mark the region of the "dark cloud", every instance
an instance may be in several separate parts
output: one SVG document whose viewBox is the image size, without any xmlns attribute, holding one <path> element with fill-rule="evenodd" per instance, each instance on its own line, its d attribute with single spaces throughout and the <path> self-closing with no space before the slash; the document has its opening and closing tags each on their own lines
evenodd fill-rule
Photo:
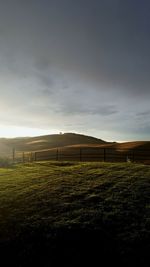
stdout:
<svg viewBox="0 0 150 267">
<path fill-rule="evenodd" d="M 149 32 L 149 23 L 150 25 L 149 12 L 150 6 L 147 1 L 143 1 L 141 5 L 134 1 L 118 1 L 114 0 L 112 5 L 112 1 L 85 1 L 67 1 L 44 1 L 44 3 L 32 1 L 28 3 L 19 4 L 16 0 L 14 5 L 9 3 L 4 19 L 3 13 L 1 20 L 5 26 L 3 26 L 5 50 L 9 53 L 9 59 L 13 56 L 13 66 L 16 65 L 16 55 L 19 51 L 30 54 L 35 60 L 37 68 L 43 71 L 48 69 L 51 65 L 76 72 L 86 78 L 105 85 L 105 87 L 123 90 L 128 94 L 135 94 L 140 95 L 144 93 L 149 95 L 149 82 L 150 84 L 149 71 L 150 63 L 149 59 L 150 55 L 149 48 L 150 43 Z M 11 50 L 9 45 L 5 45 L 11 43 Z"/>
<path fill-rule="evenodd" d="M 72 124 L 71 119 L 77 117 L 76 124 L 81 129 L 82 124 L 86 132 L 90 128 L 98 134 L 101 130 L 97 123 L 98 118 L 106 129 L 105 136 L 110 131 L 121 139 L 130 138 L 130 132 L 136 135 L 138 127 L 143 126 L 141 136 L 148 136 L 148 126 L 149 122 L 147 118 L 149 114 L 150 78 L 149 72 L 150 66 L 150 4 L 148 0 L 128 0 L 124 1 L 118 0 L 86 0 L 48 0 L 32 0 L 28 1 L 10 0 L 1 1 L 0 8 L 0 88 L 1 97 L 0 102 L 2 109 L 6 111 L 1 113 L 1 121 L 20 122 L 37 126 L 41 123 L 46 129 L 51 121 L 51 127 L 59 128 L 58 124 L 63 125 L 67 131 L 67 125 Z M 142 125 L 140 121 L 141 116 L 144 120 Z"/>
<path fill-rule="evenodd" d="M 94 107 L 94 105 L 91 107 L 87 106 L 87 107 L 82 105 L 82 104 L 80 105 L 76 103 L 77 104 L 67 104 L 58 108 L 58 111 L 56 108 L 56 112 L 61 113 L 63 113 L 69 116 L 72 115 L 92 115 L 105 116 L 109 116 L 118 112 L 115 106 L 111 105 L 100 106 Z"/>
<path fill-rule="evenodd" d="M 37 67 L 39 68 L 47 66 L 51 64 L 55 65 L 64 69 L 71 70 L 79 74 L 86 78 L 105 85 L 105 87 L 123 90 L 127 94 L 136 94 L 140 96 L 142 93 L 149 94 L 149 71 L 150 63 L 149 58 L 150 56 L 148 48 L 150 44 L 149 33 L 149 17 L 148 13 L 149 5 L 145 0 L 141 6 L 134 1 L 128 1 L 124 2 L 118 1 L 109 1 L 93 1 L 95 3 L 87 2 L 85 6 L 85 1 L 76 2 L 70 1 L 65 1 L 61 4 L 57 2 L 49 4 L 49 9 L 50 15 L 53 9 L 54 13 L 47 23 L 51 28 L 44 31 L 45 22 L 42 24 L 43 30 L 43 36 L 47 41 L 47 46 L 43 40 L 38 39 L 40 46 L 35 47 L 35 57 L 40 57 L 39 62 L 37 59 Z M 34 39 L 38 38 L 36 30 Z M 41 52 L 41 47 L 45 48 Z M 53 27 L 51 27 L 52 22 Z"/>
<path fill-rule="evenodd" d="M 143 117 L 147 116 L 146 117 L 150 115 L 150 110 L 146 110 L 148 111 L 144 111 L 136 114 L 137 116 L 141 117 L 145 116 Z"/>
</svg>

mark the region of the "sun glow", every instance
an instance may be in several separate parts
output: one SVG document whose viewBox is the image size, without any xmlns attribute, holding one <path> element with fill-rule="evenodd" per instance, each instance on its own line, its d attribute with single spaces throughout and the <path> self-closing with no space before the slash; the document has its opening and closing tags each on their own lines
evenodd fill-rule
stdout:
<svg viewBox="0 0 150 267">
<path fill-rule="evenodd" d="M 10 138 L 17 137 L 35 136 L 43 135 L 52 134 L 52 132 L 47 130 L 40 129 L 34 128 L 23 127 L 15 126 L 4 126 L 0 125 L 0 137 Z"/>
</svg>

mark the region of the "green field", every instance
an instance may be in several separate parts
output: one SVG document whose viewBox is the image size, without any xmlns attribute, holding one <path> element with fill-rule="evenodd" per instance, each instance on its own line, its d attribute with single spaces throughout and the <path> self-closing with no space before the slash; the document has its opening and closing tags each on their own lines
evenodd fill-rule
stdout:
<svg viewBox="0 0 150 267">
<path fill-rule="evenodd" d="M 150 241 L 150 166 L 147 166 L 129 163 L 94 163 L 62 162 L 36 162 L 9 166 L 8 168 L 0 168 L 0 241 L 1 261 L 5 261 L 2 266 L 40 266 L 45 267 L 58 265 L 71 266 L 86 266 L 86 261 L 93 266 L 103 266 L 102 261 L 118 264 L 118 266 L 150 266 L 145 262 L 149 261 Z"/>
</svg>

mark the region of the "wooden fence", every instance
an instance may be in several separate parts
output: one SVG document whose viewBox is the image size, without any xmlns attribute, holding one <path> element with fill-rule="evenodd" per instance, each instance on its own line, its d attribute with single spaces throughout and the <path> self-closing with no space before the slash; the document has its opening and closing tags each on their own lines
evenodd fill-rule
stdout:
<svg viewBox="0 0 150 267">
<path fill-rule="evenodd" d="M 132 150 L 122 149 L 102 148 L 84 148 L 72 149 L 68 149 L 58 148 L 60 149 L 55 149 L 42 151 L 30 152 L 18 152 L 14 150 L 13 151 L 13 161 L 16 162 L 25 162 L 40 161 L 45 160 L 66 161 L 94 161 L 113 162 L 140 162 L 149 163 L 150 165 L 150 150 L 146 149 L 140 149 Z"/>
</svg>

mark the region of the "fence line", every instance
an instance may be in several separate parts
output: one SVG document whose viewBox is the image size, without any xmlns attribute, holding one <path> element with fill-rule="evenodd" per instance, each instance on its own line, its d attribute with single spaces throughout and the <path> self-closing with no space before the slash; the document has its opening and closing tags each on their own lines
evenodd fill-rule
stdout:
<svg viewBox="0 0 150 267">
<path fill-rule="evenodd" d="M 94 161 L 115 162 L 123 162 L 127 161 L 136 162 L 141 162 L 150 163 L 150 149 L 122 149 L 102 148 L 84 148 L 63 150 L 62 148 L 58 149 L 59 148 L 52 150 L 38 151 L 34 152 L 19 152 L 14 149 L 13 150 L 12 156 L 13 162 L 28 162 L 46 160 L 52 160 L 61 161 L 65 160 L 70 161 L 74 160 L 75 161 Z"/>
</svg>

